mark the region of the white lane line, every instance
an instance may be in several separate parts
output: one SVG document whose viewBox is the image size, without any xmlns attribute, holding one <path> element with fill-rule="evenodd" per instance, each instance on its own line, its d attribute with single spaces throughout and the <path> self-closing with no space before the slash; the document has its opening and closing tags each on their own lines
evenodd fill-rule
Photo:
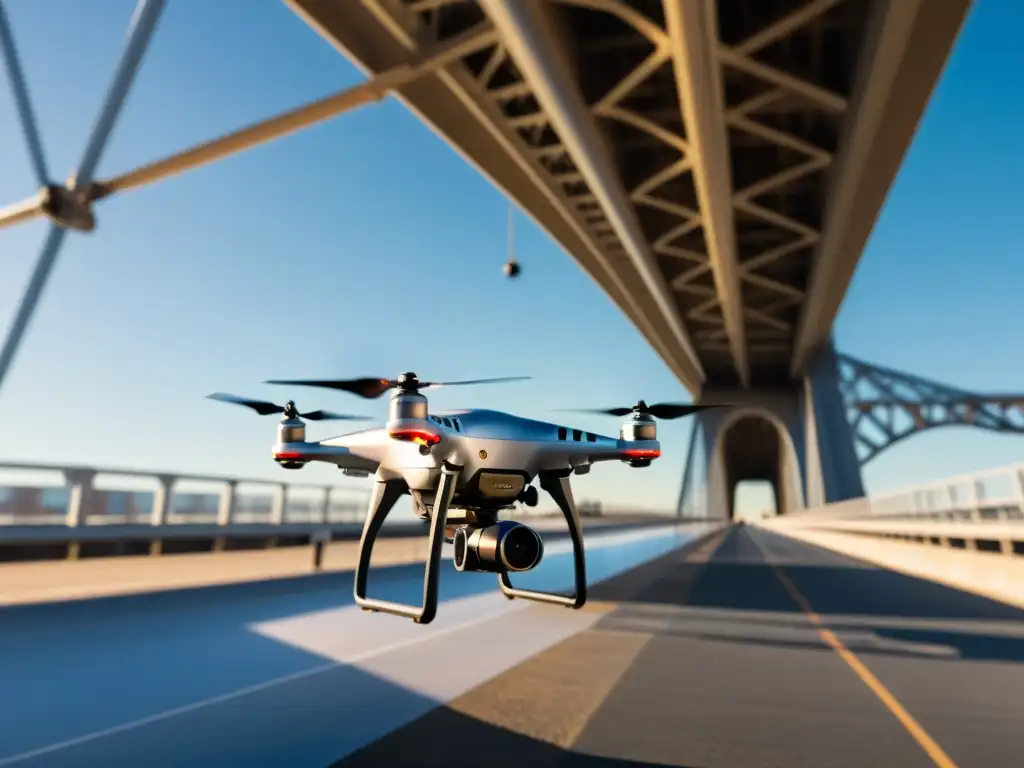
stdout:
<svg viewBox="0 0 1024 768">
<path fill-rule="evenodd" d="M 418 625 L 407 619 L 379 613 L 370 619 L 358 606 L 347 606 L 311 612 L 249 625 L 249 629 L 272 640 L 337 663 L 354 664 L 367 653 L 383 646 L 390 646 L 397 642 L 426 640 L 447 631 L 451 625 L 463 626 L 468 622 L 503 617 L 516 610 L 527 607 L 523 601 L 508 601 L 497 590 L 443 602 L 436 620 L 428 626 Z"/>
<path fill-rule="evenodd" d="M 129 731 L 178 716 L 230 701 L 295 681 L 314 677 L 342 667 L 355 665 L 364 661 L 486 623 L 512 610 L 520 610 L 530 607 L 530 603 L 514 602 L 496 613 L 492 612 L 446 627 L 438 627 L 432 631 L 425 627 L 414 625 L 420 632 L 394 642 L 346 655 L 344 661 L 334 661 L 292 674 L 279 677 L 233 691 L 204 699 L 162 712 L 20 753 L 0 759 L 0 768 L 12 765 L 110 736 Z M 669 524 L 639 531 L 592 536 L 588 549 L 598 549 L 662 536 L 674 530 L 683 533 L 682 526 Z M 571 551 L 571 541 L 558 541 L 547 550 L 560 550 Z M 450 612 L 456 604 L 471 600 L 479 600 L 480 596 L 442 602 Z M 693 537 L 680 536 L 676 544 L 680 546 Z M 642 564 L 643 559 L 621 570 L 624 571 Z M 347 606 L 353 610 L 361 612 L 358 608 Z"/>
<path fill-rule="evenodd" d="M 7 766 L 158 722 L 232 700 L 295 681 L 314 677 L 332 670 L 358 663 L 380 655 L 390 653 L 432 639 L 461 631 L 490 620 L 494 615 L 487 615 L 416 637 L 411 637 L 380 647 L 349 656 L 345 662 L 331 662 L 306 670 L 272 679 L 227 693 L 201 700 L 156 714 L 103 729 L 4 758 L 0 758 L 0 767 Z"/>
</svg>

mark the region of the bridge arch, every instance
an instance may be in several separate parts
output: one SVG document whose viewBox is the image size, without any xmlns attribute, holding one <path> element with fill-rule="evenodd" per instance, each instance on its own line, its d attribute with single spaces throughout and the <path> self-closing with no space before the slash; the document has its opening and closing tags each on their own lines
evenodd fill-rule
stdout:
<svg viewBox="0 0 1024 768">
<path fill-rule="evenodd" d="M 805 507 L 800 457 L 790 431 L 781 418 L 766 407 L 755 405 L 747 405 L 731 411 L 718 425 L 709 468 L 709 476 L 730 519 L 734 516 L 735 489 L 741 481 L 760 480 L 769 482 L 774 490 L 777 514 L 783 514 Z"/>
</svg>

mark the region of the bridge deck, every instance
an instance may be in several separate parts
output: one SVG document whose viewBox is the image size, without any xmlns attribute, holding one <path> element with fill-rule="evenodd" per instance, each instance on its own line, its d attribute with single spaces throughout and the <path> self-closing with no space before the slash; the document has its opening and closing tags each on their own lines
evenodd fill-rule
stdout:
<svg viewBox="0 0 1024 768">
<path fill-rule="evenodd" d="M 413 112 L 534 218 L 602 287 L 692 393 L 712 384 L 785 385 L 830 338 L 832 325 L 865 243 L 965 17 L 970 1 L 864 3 L 814 0 L 696 3 L 626 0 L 511 3 L 465 0 L 340 3 L 330 0 L 285 0 L 301 18 L 363 70 L 380 74 L 491 22 L 501 38 L 398 90 L 400 97 Z"/>
<path fill-rule="evenodd" d="M 72 561 L 54 560 L 0 563 L 0 606 L 106 597 L 304 577 L 313 571 L 313 549 L 309 546 L 288 546 L 263 549 L 150 556 L 95 557 Z M 427 549 L 426 525 L 418 522 L 392 526 L 393 536 L 381 537 L 374 546 L 373 562 L 376 567 L 424 563 Z M 321 564 L 322 572 L 352 571 L 358 559 L 360 524 L 333 529 L 336 540 L 324 548 Z M 585 534 L 663 526 L 672 520 L 635 516 L 586 519 Z M 564 519 L 552 516 L 523 519 L 551 541 L 563 539 L 567 534 Z M 68 530 L 61 526 L 56 535 L 66 536 Z M 450 547 L 446 547 L 446 556 L 450 557 Z"/>
<path fill-rule="evenodd" d="M 384 765 L 475 765 L 486 754 L 488 766 L 596 766 L 610 765 L 709 766 L 945 766 L 928 737 L 958 765 L 995 766 L 1018 763 L 1022 718 L 1014 703 L 1024 699 L 1024 611 L 879 569 L 783 537 L 739 528 L 685 555 L 677 552 L 601 585 L 594 592 L 604 616 L 592 626 L 336 764 L 335 768 Z M 869 687 L 858 664 L 834 652 L 799 603 L 808 601 L 834 635 L 885 688 L 881 696 Z M 911 734 L 901 712 L 915 720 L 927 735 Z"/>
<path fill-rule="evenodd" d="M 713 547 L 692 547 L 695 531 L 613 533 L 593 537 L 588 547 L 594 600 L 583 612 L 511 602 L 495 593 L 493 576 L 444 572 L 439 619 L 425 628 L 393 617 L 368 616 L 351 605 L 351 574 L 331 574 L 281 582 L 0 610 L 0 676 L 8 693 L 0 701 L 0 766 L 194 766 L 529 765 L 787 766 L 926 766 L 934 763 L 892 710 L 904 709 L 951 759 L 942 766 L 1001 766 L 1018 764 L 1024 687 L 1024 611 L 876 568 L 768 532 L 736 528 Z M 416 599 L 422 568 L 410 566 L 379 570 L 370 589 L 389 599 Z M 826 626 L 887 691 L 880 699 L 800 609 L 808 601 Z M 564 587 L 568 576 L 567 547 L 554 543 L 545 573 L 532 574 L 526 586 Z"/>
</svg>

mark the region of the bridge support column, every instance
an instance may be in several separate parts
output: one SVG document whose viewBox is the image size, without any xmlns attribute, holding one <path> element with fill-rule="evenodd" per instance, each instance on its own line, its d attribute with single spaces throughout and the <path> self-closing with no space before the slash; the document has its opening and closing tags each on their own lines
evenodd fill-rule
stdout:
<svg viewBox="0 0 1024 768">
<path fill-rule="evenodd" d="M 692 501 L 694 495 L 695 455 L 703 449 L 699 425 L 696 421 L 693 426 L 686 456 L 682 483 L 677 504 L 677 519 L 699 517 Z"/>
<path fill-rule="evenodd" d="M 703 404 L 727 404 L 734 407 L 705 411 L 696 418 L 701 434 L 701 442 L 706 516 L 718 519 L 732 518 L 735 486 L 744 479 L 768 481 L 774 489 L 778 511 L 783 514 L 804 508 L 805 496 L 802 470 L 806 453 L 802 416 L 802 399 L 799 389 L 759 390 L 742 390 L 707 388 L 700 395 L 699 402 Z"/>
<path fill-rule="evenodd" d="M 677 513 L 682 517 L 732 518 L 736 485 L 743 480 L 767 481 L 774 489 L 778 513 L 783 514 L 807 507 L 864 496 L 860 470 L 839 384 L 839 373 L 835 353 L 830 346 L 812 359 L 804 380 L 776 389 L 733 389 L 706 387 L 697 400 L 703 404 L 720 404 L 732 407 L 705 411 L 696 416 Z"/>
<path fill-rule="evenodd" d="M 853 437 L 840 387 L 840 374 L 834 346 L 830 343 L 810 358 L 803 385 L 804 419 L 808 448 L 805 469 L 807 504 L 813 506 L 862 497 L 864 489 Z"/>
</svg>

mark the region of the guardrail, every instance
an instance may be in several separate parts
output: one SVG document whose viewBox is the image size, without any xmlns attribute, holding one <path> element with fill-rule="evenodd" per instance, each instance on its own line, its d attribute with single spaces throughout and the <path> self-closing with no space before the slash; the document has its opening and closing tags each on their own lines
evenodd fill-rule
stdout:
<svg viewBox="0 0 1024 768">
<path fill-rule="evenodd" d="M 358 539 L 369 502 L 369 486 L 364 488 L 126 469 L 0 461 L 0 562 L 105 556 L 180 553 L 307 545 L 314 539 Z M 422 535 L 423 525 L 410 516 L 396 515 L 383 530 L 384 536 Z M 599 502 L 580 502 L 580 514 L 589 517 L 607 517 Z M 615 510 L 621 516 L 660 518 L 627 510 Z M 47 476 L 32 483 L 31 475 Z"/>
<path fill-rule="evenodd" d="M 898 540 L 923 544 L 1019 556 L 1024 555 L 1024 464 L 1017 464 L 950 478 L 890 493 L 842 502 L 764 521 L 762 524 L 781 529 L 798 528 Z"/>
<path fill-rule="evenodd" d="M 328 536 L 346 533 L 363 519 L 370 489 L 209 475 L 196 475 L 126 469 L 0 461 L 0 473 L 13 479 L 0 482 L 0 561 L 113 554 L 133 554 L 230 549 L 308 542 L 313 535 Z M 33 484 L 32 476 L 45 476 Z"/>
<path fill-rule="evenodd" d="M 985 520 L 1024 519 L 1024 462 L 954 477 L 897 491 L 829 505 L 796 513 L 793 517 L 806 518 L 896 520 L 954 520 L 980 522 Z"/>
</svg>

